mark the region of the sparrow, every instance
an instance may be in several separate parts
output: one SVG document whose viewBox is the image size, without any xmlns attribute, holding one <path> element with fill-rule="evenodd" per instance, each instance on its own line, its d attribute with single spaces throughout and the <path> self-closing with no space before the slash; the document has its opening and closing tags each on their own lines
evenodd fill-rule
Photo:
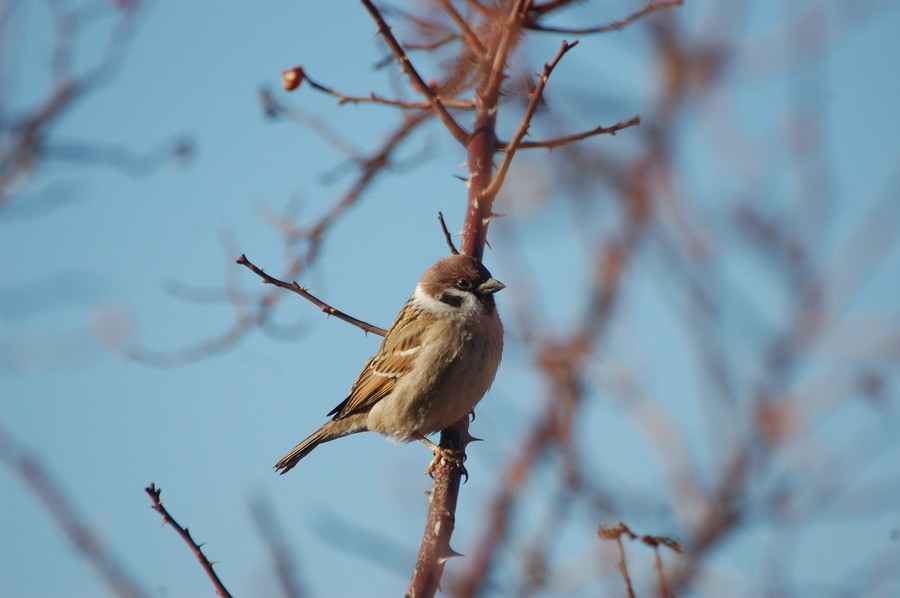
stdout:
<svg viewBox="0 0 900 598">
<path fill-rule="evenodd" d="M 420 439 L 435 452 L 435 459 L 429 467 L 429 473 L 440 457 L 440 448 L 427 439 L 425 435 L 447 428 L 471 412 L 491 386 L 500 363 L 503 346 L 503 328 L 495 306 L 494 294 L 504 288 L 479 261 L 469 255 L 455 254 L 439 260 L 424 272 L 413 293 L 393 322 L 376 354 L 368 361 L 350 390 L 349 396 L 327 414 L 333 417 L 279 460 L 273 467 L 283 475 L 320 444 L 363 431 L 378 432 L 397 444 Z"/>
</svg>

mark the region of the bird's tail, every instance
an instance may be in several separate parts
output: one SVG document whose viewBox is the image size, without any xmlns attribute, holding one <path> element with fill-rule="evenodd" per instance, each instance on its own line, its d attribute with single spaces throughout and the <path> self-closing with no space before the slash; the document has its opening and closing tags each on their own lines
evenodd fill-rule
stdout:
<svg viewBox="0 0 900 598">
<path fill-rule="evenodd" d="M 282 475 L 291 469 L 320 444 L 357 432 L 365 431 L 365 426 L 363 422 L 348 421 L 354 418 L 348 418 L 344 420 L 335 420 L 329 421 L 301 442 L 285 455 L 275 464 L 274 469 Z M 362 427 L 358 423 L 363 423 Z"/>
</svg>

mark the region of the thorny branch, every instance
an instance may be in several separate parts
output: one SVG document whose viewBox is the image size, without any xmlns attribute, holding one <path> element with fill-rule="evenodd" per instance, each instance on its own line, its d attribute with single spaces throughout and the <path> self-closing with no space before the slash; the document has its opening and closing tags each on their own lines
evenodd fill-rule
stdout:
<svg viewBox="0 0 900 598">
<path fill-rule="evenodd" d="M 751 257 L 762 256 L 786 282 L 783 294 L 790 306 L 785 318 L 787 325 L 772 332 L 761 331 L 763 349 L 756 354 L 764 374 L 746 374 L 729 354 L 728 331 L 721 314 L 733 307 L 720 299 L 719 278 L 727 249 L 709 241 L 701 230 L 707 225 L 696 213 L 705 210 L 693 204 L 673 158 L 678 149 L 665 132 L 671 131 L 687 105 L 695 107 L 704 100 L 729 61 L 718 39 L 692 39 L 675 24 L 655 19 L 649 35 L 665 86 L 659 97 L 659 108 L 644 118 L 653 123 L 653 132 L 644 132 L 637 158 L 628 162 L 596 148 L 570 153 L 558 166 L 579 185 L 612 188 L 612 195 L 620 200 L 628 230 L 589 261 L 607 265 L 590 300 L 590 314 L 575 320 L 576 333 L 541 339 L 535 311 L 528 314 L 531 325 L 520 326 L 548 383 L 544 405 L 533 418 L 509 459 L 497 468 L 503 472 L 501 488 L 491 503 L 476 553 L 465 560 L 466 569 L 453 585 L 469 584 L 460 595 L 483 594 L 496 564 L 507 555 L 510 526 L 527 493 L 517 491 L 536 478 L 546 457 L 557 457 L 562 465 L 552 481 L 555 490 L 586 502 L 601 503 L 597 486 L 610 484 L 580 461 L 576 424 L 589 395 L 591 370 L 605 357 L 596 349 L 619 293 L 618 279 L 641 243 L 661 254 L 667 267 L 662 280 L 666 288 L 686 289 L 692 313 L 687 314 L 697 348 L 699 377 L 710 385 L 701 408 L 708 420 L 710 445 L 721 452 L 723 466 L 710 471 L 709 490 L 697 478 L 695 463 L 672 450 L 658 458 L 667 478 L 654 497 L 654 513 L 665 511 L 682 525 L 687 565 L 666 580 L 657 551 L 657 569 L 664 594 L 697 580 L 703 557 L 733 535 L 745 517 L 777 517 L 788 522 L 810 522 L 823 515 L 822 506 L 834 504 L 835 482 L 856 474 L 858 464 L 877 454 L 878 444 L 874 442 L 852 452 L 852 459 L 823 451 L 811 439 L 817 422 L 851 400 L 877 411 L 893 405 L 888 377 L 877 365 L 854 366 L 839 381 L 854 389 L 842 395 L 795 388 L 794 382 L 806 369 L 808 354 L 826 344 L 851 344 L 856 350 L 894 351 L 897 333 L 873 340 L 862 334 L 842 335 L 838 327 L 858 324 L 829 302 L 828 293 L 837 289 L 837 303 L 846 302 L 857 293 L 875 266 L 869 262 L 863 269 L 841 249 L 831 256 L 808 230 L 794 224 L 806 218 L 815 224 L 806 228 L 820 231 L 828 221 L 819 215 L 822 202 L 821 175 L 835 170 L 823 152 L 794 142 L 792 158 L 799 174 L 796 214 L 784 219 L 780 213 L 768 214 L 756 203 L 734 201 L 727 209 L 736 208 L 738 239 L 753 249 Z M 476 93 L 476 119 L 472 139 L 484 132 L 481 142 L 470 139 L 470 199 L 462 248 L 481 257 L 486 226 L 493 214 L 480 195 L 490 180 L 492 151 L 501 151 L 510 145 L 493 138 L 497 102 Z M 285 269 L 297 278 L 318 253 L 324 235 L 391 160 L 391 150 L 418 125 L 405 121 L 410 128 L 362 160 L 359 178 L 323 218 L 310 227 L 286 226 L 282 229 L 289 248 L 303 247 Z M 499 44 L 485 24 L 498 15 L 485 3 L 473 2 L 467 7 L 476 15 L 469 26 L 460 21 L 451 2 L 441 2 L 461 34 L 449 34 L 430 44 L 405 45 L 406 52 L 414 47 L 431 48 L 461 39 L 475 59 L 465 58 L 477 74 L 480 92 L 499 91 L 505 72 L 487 65 L 486 56 L 499 56 L 495 64 L 506 65 L 515 36 Z M 601 26 L 577 29 L 556 28 L 537 19 L 577 3 L 570 0 L 552 0 L 544 2 L 520 2 L 514 11 L 504 16 L 506 28 L 585 34 L 616 30 L 663 8 L 680 5 L 680 1 L 652 1 L 630 16 Z M 270 292 L 255 302 L 234 291 L 238 317 L 234 329 L 213 342 L 199 347 L 192 357 L 201 357 L 230 346 L 250 328 L 264 325 L 280 294 Z M 421 111 L 421 122 L 450 108 L 472 108 L 469 104 L 452 105 L 455 100 L 409 75 L 427 101 L 407 103 L 373 94 L 368 98 L 343 95 L 321 86 L 318 90 L 338 98 L 339 102 L 368 101 Z M 656 399 L 633 400 L 642 389 L 624 388 L 617 404 L 645 422 L 648 442 L 656 447 L 671 447 L 671 429 L 678 429 L 678 421 L 659 404 L 651 416 L 668 419 L 663 426 L 649 418 L 644 404 Z M 883 258 L 895 241 L 896 229 L 860 226 L 861 240 L 851 239 L 862 256 Z M 727 127 L 717 128 L 711 145 L 737 161 L 747 157 L 746 140 Z M 611 133 L 639 122 L 636 118 L 611 127 L 543 141 L 525 141 L 522 136 L 513 148 L 558 147 L 594 134 Z M 775 29 L 775 35 L 793 40 L 804 40 L 811 14 L 804 12 L 787 27 Z M 746 494 L 748 485 L 768 472 L 777 457 L 780 473 L 772 487 L 758 487 L 759 500 Z M 795 48 L 790 58 L 795 65 L 810 58 L 809 47 L 818 52 L 832 38 L 818 37 L 815 45 Z M 726 39 L 740 27 L 740 20 L 718 16 L 717 37 Z M 891 200 L 888 213 L 878 213 L 874 225 L 896 222 L 896 201 Z M 532 547 L 536 562 L 547 560 L 552 548 L 549 544 Z M 397 43 L 392 49 L 408 76 L 412 65 Z M 442 503 L 445 525 L 440 532 L 452 529 L 452 503 Z M 802 467 L 802 459 L 813 447 L 816 468 Z M 541 578 L 527 579 L 524 593 L 540 588 Z M 779 69 L 774 60 L 762 60 L 764 75 Z M 437 498 L 455 500 L 455 489 L 437 490 Z M 18 167 L 42 155 L 24 151 L 25 160 L 10 162 Z M 688 504 L 702 512 L 702 516 L 690 519 L 683 512 Z M 825 122 L 799 102 L 804 118 Z M 45 118 L 31 138 L 40 140 L 49 121 Z M 747 176 L 740 180 L 742 188 L 753 188 L 758 182 Z M 432 559 L 426 555 L 425 568 L 434 581 Z M 850 515 L 867 514 L 864 508 L 845 508 Z M 777 575 L 787 567 L 779 562 L 770 566 Z M 622 535 L 634 537 L 624 530 L 614 537 L 621 549 Z M 454 553 L 436 551 L 438 562 Z M 739 306 L 752 316 L 758 315 L 752 306 Z M 832 378 L 821 375 L 813 382 L 830 382 Z M 777 558 L 783 551 L 772 550 L 774 561 L 788 560 Z M 386 37 L 391 34 L 386 25 L 378 27 Z M 440 479 L 453 483 L 452 471 Z M 436 547 L 438 542 L 429 540 L 422 547 Z M 49 103 L 52 115 L 63 113 Z M 676 305 L 685 298 L 679 295 L 670 304 Z M 589 489 L 592 477 L 602 479 Z M 815 218 L 804 212 L 814 207 Z M 460 125 L 454 137 L 466 132 Z M 611 493 L 621 499 L 621 488 Z M 877 342 L 886 344 L 878 349 L 872 346 Z M 723 211 L 723 222 L 732 215 Z M 57 91 L 72 93 L 61 85 Z M 872 320 L 875 329 L 883 321 Z"/>
<path fill-rule="evenodd" d="M 362 2 L 378 26 L 378 31 L 387 43 L 402 69 L 408 76 L 414 88 L 426 97 L 431 107 L 456 140 L 464 145 L 468 143 L 469 135 L 456 121 L 448 111 L 442 99 L 422 78 L 414 67 L 402 46 L 397 40 L 384 20 L 378 8 L 369 0 L 362 0 Z"/>
<path fill-rule="evenodd" d="M 162 491 L 152 483 L 147 488 L 146 486 L 145 491 L 151 499 L 153 508 L 162 516 L 163 521 L 163 525 L 170 525 L 190 548 L 206 573 L 215 588 L 217 595 L 226 598 L 230 598 L 231 595 L 222 582 L 213 568 L 213 563 L 209 561 L 203 552 L 201 546 L 196 543 L 187 528 L 180 526 L 163 505 L 160 496 Z"/>
<path fill-rule="evenodd" d="M 638 116 L 635 116 L 630 119 L 608 127 L 598 126 L 597 128 L 587 131 L 550 139 L 534 141 L 520 141 L 517 145 L 518 149 L 526 149 L 541 148 L 550 149 L 566 145 L 591 137 L 605 134 L 614 135 L 619 131 L 631 127 L 640 125 L 642 119 Z M 498 149 L 503 149 L 508 143 L 498 142 Z"/>
<path fill-rule="evenodd" d="M 543 71 L 533 92 L 528 106 L 517 130 L 504 149 L 504 157 L 498 168 L 493 180 L 482 193 L 482 197 L 492 200 L 501 188 L 516 152 L 522 140 L 527 133 L 533 116 L 542 99 L 543 91 L 554 68 L 568 51 L 577 45 L 577 41 L 570 43 L 563 41 L 556 55 L 550 63 L 544 65 Z"/>
<path fill-rule="evenodd" d="M 293 281 L 289 283 L 270 276 L 251 262 L 242 254 L 235 262 L 245 266 L 260 277 L 264 283 L 269 284 L 292 291 L 318 307 L 325 313 L 355 326 L 366 332 L 370 332 L 383 337 L 387 334 L 387 330 L 368 323 L 353 317 L 327 304 L 308 292 L 306 288 Z"/>
</svg>

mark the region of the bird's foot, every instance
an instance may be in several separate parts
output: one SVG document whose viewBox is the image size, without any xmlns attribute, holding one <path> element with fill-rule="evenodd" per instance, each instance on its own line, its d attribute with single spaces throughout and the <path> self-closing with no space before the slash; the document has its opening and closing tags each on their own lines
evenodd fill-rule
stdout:
<svg viewBox="0 0 900 598">
<path fill-rule="evenodd" d="M 439 446 L 420 434 L 417 438 L 426 445 L 433 453 L 434 457 L 429 464 L 426 473 L 433 478 L 435 470 L 441 461 L 446 461 L 459 470 L 464 477 L 468 480 L 468 474 L 464 464 L 466 456 L 464 451 L 460 450 L 451 449 Z"/>
</svg>

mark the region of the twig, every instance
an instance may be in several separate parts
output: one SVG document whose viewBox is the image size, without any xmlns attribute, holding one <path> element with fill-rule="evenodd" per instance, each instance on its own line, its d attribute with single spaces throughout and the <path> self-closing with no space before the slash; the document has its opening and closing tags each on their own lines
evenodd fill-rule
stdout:
<svg viewBox="0 0 900 598">
<path fill-rule="evenodd" d="M 337 99 L 339 105 L 365 103 L 384 105 L 406 109 L 432 109 L 432 101 L 421 101 L 417 102 L 387 98 L 378 95 L 373 92 L 366 96 L 357 96 L 344 94 L 311 78 L 303 66 L 299 65 L 282 72 L 282 79 L 284 88 L 289 91 L 299 88 L 304 80 L 314 89 Z M 448 99 L 442 101 L 443 105 L 448 108 L 474 110 L 474 102 L 467 100 Z"/>
<path fill-rule="evenodd" d="M 147 488 L 146 486 L 145 491 L 151 498 L 154 510 L 161 514 L 163 521 L 163 525 L 169 524 L 175 529 L 178 534 L 189 546 L 213 584 L 216 590 L 216 594 L 224 598 L 231 598 L 231 595 L 225 587 L 214 570 L 213 565 L 207 558 L 198 544 L 193 540 L 188 529 L 179 525 L 171 516 L 161 502 L 160 498 L 161 490 L 152 483 Z"/>
<path fill-rule="evenodd" d="M 451 235 L 447 227 L 442 213 L 439 210 L 438 214 L 438 218 L 447 244 L 450 250 L 453 255 L 458 255 L 459 253 L 452 240 Z"/>
<path fill-rule="evenodd" d="M 532 93 L 531 100 L 513 137 L 506 146 L 503 160 L 498 167 L 494 178 L 482 194 L 483 198 L 493 199 L 499 191 L 512 162 L 514 155 L 530 126 L 531 119 L 541 101 L 543 92 L 550 75 L 555 67 L 566 53 L 578 44 L 577 40 L 571 43 L 563 40 L 557 53 L 551 62 L 546 64 L 535 89 Z"/>
<path fill-rule="evenodd" d="M 329 315 L 334 316 L 359 328 L 366 332 L 370 332 L 383 337 L 387 334 L 387 330 L 376 326 L 355 318 L 341 311 L 334 308 L 317 298 L 296 282 L 286 282 L 275 278 L 269 275 L 248 260 L 243 253 L 235 262 L 245 266 L 256 274 L 267 284 L 271 284 L 294 292 L 317 306 L 325 313 Z"/>
<path fill-rule="evenodd" d="M 378 26 L 378 31 L 391 49 L 402 69 L 406 73 L 414 87 L 428 100 L 431 107 L 453 136 L 459 142 L 466 145 L 469 139 L 469 133 L 462 128 L 448 111 L 444 102 L 437 94 L 422 78 L 412 64 L 401 45 L 394 36 L 390 28 L 384 20 L 378 8 L 369 0 L 362 0 L 362 2 Z"/>
<path fill-rule="evenodd" d="M 51 478 L 44 468 L 34 457 L 15 445 L 12 438 L 0 426 L 0 460 L 13 472 L 17 474 L 47 510 L 79 555 L 85 558 L 115 595 L 134 598 L 150 596 L 140 588 L 93 530 L 89 528 L 60 488 Z"/>
<path fill-rule="evenodd" d="M 541 141 L 523 141 L 518 144 L 518 149 L 524 149 L 545 148 L 549 149 L 575 142 L 594 136 L 605 134 L 615 135 L 619 131 L 626 128 L 641 125 L 641 118 L 637 115 L 628 120 L 620 122 L 608 127 L 600 126 L 594 129 L 580 133 L 570 135 Z M 503 145 L 498 141 L 498 148 L 502 149 Z"/>
<path fill-rule="evenodd" d="M 655 566 L 660 584 L 660 589 L 663 596 L 672 596 L 672 592 L 666 581 L 659 551 L 659 546 L 665 546 L 678 553 L 682 553 L 681 545 L 677 540 L 669 536 L 644 535 L 640 536 L 635 533 L 623 522 L 619 522 L 616 526 L 612 527 L 599 526 L 598 534 L 602 540 L 613 540 L 617 542 L 620 554 L 620 561 L 618 567 L 626 584 L 626 588 L 630 598 L 634 598 L 634 593 L 628 572 L 622 540 L 623 534 L 632 540 L 639 540 L 654 549 L 655 555 Z"/>
<path fill-rule="evenodd" d="M 617 568 L 622 576 L 626 587 L 627 594 L 629 598 L 635 598 L 635 594 L 630 576 L 628 572 L 626 558 L 623 544 L 621 539 L 621 535 L 616 535 L 612 538 L 616 541 L 618 548 L 620 557 Z"/>
<path fill-rule="evenodd" d="M 655 0 L 650 2 L 641 9 L 630 15 L 622 19 L 599 26 L 583 28 L 570 28 L 549 26 L 545 26 L 532 19 L 527 20 L 525 24 L 526 28 L 536 31 L 578 35 L 603 33 L 622 29 L 639 19 L 656 11 L 682 5 L 684 0 L 665 0 L 657 1 Z"/>
</svg>

